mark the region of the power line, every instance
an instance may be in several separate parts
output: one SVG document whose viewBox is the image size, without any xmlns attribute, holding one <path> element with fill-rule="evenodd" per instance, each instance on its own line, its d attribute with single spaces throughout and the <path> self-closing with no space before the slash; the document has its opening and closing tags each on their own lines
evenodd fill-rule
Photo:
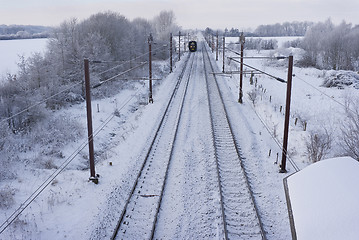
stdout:
<svg viewBox="0 0 359 240">
<path fill-rule="evenodd" d="M 118 68 L 126 64 L 127 63 L 129 63 L 138 59 L 149 54 L 149 51 L 147 51 L 147 52 L 129 60 L 123 61 L 109 61 L 93 60 L 89 61 L 96 64 L 107 63 L 116 63 L 121 62 L 121 64 L 115 66 L 102 72 L 98 73 L 100 75 L 106 73 L 110 71 Z M 161 48 L 163 48 L 163 46 L 161 46 L 159 47 L 154 49 L 153 51 L 155 51 Z"/>
<path fill-rule="evenodd" d="M 50 184 L 75 158 L 88 144 L 88 138 L 69 156 L 69 158 L 61 164 L 59 168 L 50 175 L 32 194 L 21 204 L 19 208 L 14 211 L 1 225 L 0 228 L 3 228 L 0 230 L 0 234 L 6 230 L 8 226 L 12 224 L 23 211 L 42 193 Z M 115 114 L 111 113 L 100 127 L 96 129 L 95 133 L 91 137 L 97 136 L 110 121 L 114 118 Z M 136 93 L 129 97 L 119 109 L 120 112 L 143 88 L 139 88 Z"/>
<path fill-rule="evenodd" d="M 276 57 L 260 56 L 245 56 L 242 58 L 249 59 L 274 59 L 279 60 L 284 59 L 289 57 L 281 56 Z M 226 48 L 226 49 L 238 55 L 242 55 L 240 53 L 234 50 L 227 47 Z M 240 58 L 238 57 L 233 57 L 236 58 Z"/>
<path fill-rule="evenodd" d="M 275 79 L 280 82 L 285 83 L 287 83 L 287 81 L 283 80 L 285 79 L 280 78 L 268 73 L 261 70 L 259 70 L 259 69 L 244 63 L 242 63 L 245 66 L 246 66 L 259 72 Z M 236 59 L 229 57 L 229 59 L 238 63 L 241 63 L 240 61 L 236 60 Z"/>
<path fill-rule="evenodd" d="M 74 87 L 81 84 L 83 82 L 78 82 L 55 94 L 45 99 L 30 106 L 11 116 L 0 120 L 0 123 L 2 123 L 11 119 L 33 108 L 59 95 L 64 92 L 68 91 Z"/>
<path fill-rule="evenodd" d="M 287 158 L 297 173 L 300 169 L 294 161 L 289 155 L 282 147 L 278 140 L 271 132 L 268 126 L 267 125 L 257 112 L 251 105 L 250 102 L 249 104 L 251 108 L 258 118 L 269 134 L 274 141 L 278 146 L 279 148 L 282 152 L 284 151 Z"/>
<path fill-rule="evenodd" d="M 98 73 L 100 75 L 106 73 L 110 71 L 118 68 L 126 64 L 127 63 L 134 61 L 140 58 L 149 54 L 149 52 L 147 52 L 135 58 L 125 61 L 120 64 L 109 69 L 102 72 Z M 95 63 L 111 63 L 111 61 L 99 61 L 93 60 L 90 62 Z M 119 62 L 117 61 L 112 61 L 115 62 Z"/>
<path fill-rule="evenodd" d="M 335 99 L 327 94 L 323 91 L 319 89 L 313 85 L 301 78 L 296 75 L 294 76 L 297 77 L 297 78 L 313 88 L 314 89 L 330 99 L 338 104 L 348 110 L 354 114 L 356 114 L 356 112 L 351 109 L 347 106 L 341 102 Z"/>
<path fill-rule="evenodd" d="M 82 82 L 78 82 L 70 86 L 59 92 L 48 97 L 43 100 L 32 105 L 14 114 L 9 117 L 0 120 L 0 124 L 1 123 L 5 122 L 35 107 L 40 105 L 53 98 L 67 91 L 68 91 L 78 85 L 82 84 Z M 110 78 L 100 82 L 100 84 L 95 85 L 96 87 L 115 78 L 125 74 L 140 67 L 141 67 L 147 63 L 148 62 L 144 62 L 137 66 L 123 72 Z"/>
<path fill-rule="evenodd" d="M 127 70 L 116 75 L 100 82 L 101 83 L 97 84 L 94 86 L 92 87 L 97 87 L 103 84 L 104 83 L 105 83 L 112 80 L 129 72 L 136 69 L 141 67 L 145 65 L 146 63 L 147 65 L 147 62 L 143 62 L 145 63 L 142 63 L 139 65 Z"/>
</svg>

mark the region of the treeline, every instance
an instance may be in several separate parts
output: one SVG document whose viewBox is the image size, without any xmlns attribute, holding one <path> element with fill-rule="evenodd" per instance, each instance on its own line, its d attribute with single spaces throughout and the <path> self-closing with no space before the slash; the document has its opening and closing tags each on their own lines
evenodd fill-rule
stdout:
<svg viewBox="0 0 359 240">
<path fill-rule="evenodd" d="M 27 25 L 0 25 L 0 40 L 22 39 L 41 38 L 45 38 L 49 37 L 53 29 L 52 27 L 39 26 Z"/>
<path fill-rule="evenodd" d="M 228 28 L 226 28 L 223 30 L 215 30 L 208 27 L 207 27 L 204 32 L 207 35 L 215 35 L 218 33 L 219 36 L 234 37 L 239 37 L 242 32 L 237 28 L 231 28 L 229 31 Z M 244 34 L 247 37 L 255 37 L 258 36 L 254 34 L 254 33 L 246 31 Z"/>
<path fill-rule="evenodd" d="M 353 27 L 352 24 L 348 24 L 345 22 L 335 26 L 330 19 L 325 22 L 321 22 L 314 25 L 308 30 L 300 46 L 306 51 L 300 63 L 304 66 L 313 66 L 322 69 L 345 70 L 352 70 L 359 71 L 359 46 L 358 42 L 359 36 L 359 25 Z"/>
<path fill-rule="evenodd" d="M 279 23 L 271 25 L 262 25 L 258 26 L 254 32 L 256 36 L 264 37 L 268 37 L 289 36 L 304 36 L 309 28 L 313 25 L 313 22 L 299 22 L 293 21 L 295 22 L 286 22 L 282 24 Z"/>
<path fill-rule="evenodd" d="M 304 36 L 309 28 L 315 23 L 311 22 L 298 22 L 287 22 L 280 24 L 280 23 L 269 25 L 261 25 L 257 27 L 254 31 L 244 31 L 244 35 L 247 37 L 268 37 L 291 36 Z M 226 28 L 223 30 L 214 30 L 210 28 L 206 28 L 205 33 L 210 34 L 215 34 L 218 32 L 219 35 L 222 36 L 224 35 L 228 37 L 239 37 L 242 31 L 237 28 L 232 28 L 230 29 Z"/>
</svg>

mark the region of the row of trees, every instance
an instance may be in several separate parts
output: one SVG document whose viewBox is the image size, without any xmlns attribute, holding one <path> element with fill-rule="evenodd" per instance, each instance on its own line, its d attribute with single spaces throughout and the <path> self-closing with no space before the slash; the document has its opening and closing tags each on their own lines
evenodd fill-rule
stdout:
<svg viewBox="0 0 359 240">
<path fill-rule="evenodd" d="M 19 109 L 26 108 L 29 104 L 51 96 L 70 85 L 83 82 L 83 58 L 105 61 L 109 64 L 93 66 L 93 73 L 105 70 L 120 62 L 143 55 L 148 51 L 147 38 L 152 33 L 156 43 L 168 42 L 169 33 L 178 29 L 173 12 L 163 11 L 151 21 L 140 18 L 130 21 L 118 13 L 110 12 L 98 13 L 81 22 L 73 19 L 64 22 L 58 27 L 54 29 L 52 36 L 49 40 L 46 55 L 36 54 L 27 59 L 22 58 L 19 64 L 20 72 L 16 75 L 9 75 L 0 89 L 0 115 L 4 118 L 12 116 Z M 60 94 L 48 101 L 47 106 L 52 109 L 56 109 L 73 100 L 78 101 L 83 94 L 83 87 L 81 83 L 71 88 L 71 98 L 68 93 Z M 15 118 L 11 119 L 9 125 L 15 132 L 27 126 L 33 113 L 30 111 L 20 117 L 21 121 Z M 129 68 L 130 64 L 125 64 L 120 68 L 115 69 L 119 71 Z M 148 56 L 143 56 L 141 60 L 147 60 Z M 98 78 L 106 78 L 106 75 L 102 75 Z M 157 57 L 168 57 L 160 54 Z M 115 72 L 108 72 L 108 76 Z"/>
<path fill-rule="evenodd" d="M 14 157 L 18 155 L 19 151 L 32 151 L 34 143 L 40 143 L 35 139 L 40 134 L 46 133 L 44 144 L 51 143 L 51 146 L 44 147 L 42 156 L 50 155 L 59 151 L 47 149 L 59 148 L 60 144 L 55 143 L 63 140 L 56 132 L 60 131 L 70 133 L 63 139 L 69 139 L 73 138 L 72 134 L 77 134 L 76 125 L 70 118 L 65 121 L 53 119 L 52 112 L 64 106 L 84 101 L 83 80 L 83 59 L 98 60 L 106 63 L 98 64 L 91 64 L 91 80 L 93 84 L 97 80 L 111 77 L 141 61 L 148 61 L 148 37 L 151 32 L 155 43 L 160 43 L 165 40 L 169 42 L 169 33 L 178 30 L 173 12 L 162 12 L 151 21 L 140 18 L 130 21 L 120 14 L 113 12 L 106 12 L 96 14 L 81 22 L 74 19 L 63 22 L 59 27 L 55 28 L 48 43 L 46 54 L 33 54 L 29 59 L 21 58 L 18 65 L 20 70 L 16 75 L 9 75 L 1 81 L 0 90 L 0 156 L 0 164 L 7 167 Z M 112 95 L 117 93 L 128 84 L 123 81 L 111 81 L 98 88 L 92 90 L 95 97 Z M 3 168 L 0 172 L 0 178 L 12 176 L 8 168 Z M 134 62 L 123 64 L 123 62 L 141 56 Z M 101 74 L 104 71 L 119 65 L 121 66 L 111 71 Z M 16 114 L 30 106 L 36 106 L 20 114 Z M 156 60 L 167 55 L 157 53 Z M 47 99 L 46 104 L 35 105 Z M 55 120 L 57 124 L 46 124 Z M 54 140 L 50 136 L 59 136 Z M 137 72 L 138 76 L 142 76 L 141 72 Z M 147 69 L 140 70 L 147 73 Z M 22 146 L 14 149 L 18 145 Z"/>
<path fill-rule="evenodd" d="M 266 37 L 287 36 L 304 36 L 309 28 L 313 25 L 313 24 L 314 23 L 305 21 L 306 22 L 298 22 L 294 21 L 296 22 L 286 22 L 282 24 L 279 23 L 271 25 L 262 25 L 258 26 L 254 32 L 256 36 Z"/>
<path fill-rule="evenodd" d="M 267 37 L 290 36 L 304 36 L 309 28 L 315 23 L 311 22 L 298 22 L 287 22 L 280 24 L 280 23 L 269 25 L 261 25 L 257 27 L 254 31 L 244 31 L 245 36 L 250 37 Z M 242 31 L 237 28 L 230 28 L 232 29 L 225 28 L 223 32 L 223 30 L 218 30 L 219 35 L 224 35 L 228 37 L 239 37 Z M 211 28 L 208 28 L 204 31 L 209 34 L 216 34 L 217 31 L 212 30 Z"/>
<path fill-rule="evenodd" d="M 39 26 L 27 25 L 0 25 L 0 40 L 20 39 L 39 38 L 45 38 L 49 37 L 52 30 L 52 28 L 50 27 Z"/>
<path fill-rule="evenodd" d="M 359 36 L 359 26 L 354 27 L 350 24 L 343 22 L 339 25 L 335 26 L 329 18 L 326 22 L 317 23 L 308 30 L 302 42 L 302 47 L 306 52 L 301 63 L 306 66 L 313 66 L 322 69 L 345 70 L 359 70 L 359 46 L 358 42 Z"/>
<path fill-rule="evenodd" d="M 275 37 L 276 36 L 304 36 L 303 40 L 297 40 L 287 43 L 286 47 L 299 47 L 304 49 L 305 53 L 300 63 L 303 66 L 312 66 L 321 69 L 346 70 L 359 70 L 359 46 L 358 42 L 359 36 L 359 25 L 353 27 L 352 25 L 345 22 L 335 26 L 329 18 L 326 22 L 320 22 L 315 24 L 311 22 L 286 22 L 282 24 L 266 25 L 262 25 L 258 26 L 254 33 L 245 33 L 245 36 Z M 272 41 L 266 42 L 259 39 L 247 39 L 246 46 L 249 49 L 272 49 L 277 47 Z M 240 33 L 238 29 L 231 28 L 231 30 L 219 31 L 219 35 L 224 34 L 227 36 L 237 37 Z M 214 30 L 207 28 L 205 34 L 217 34 Z"/>
</svg>

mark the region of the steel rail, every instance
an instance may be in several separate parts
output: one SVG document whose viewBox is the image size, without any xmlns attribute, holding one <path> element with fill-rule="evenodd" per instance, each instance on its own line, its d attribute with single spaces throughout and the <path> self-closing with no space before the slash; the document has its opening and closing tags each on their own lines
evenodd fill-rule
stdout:
<svg viewBox="0 0 359 240">
<path fill-rule="evenodd" d="M 174 136 L 172 143 L 170 155 L 170 158 L 167 165 L 166 170 L 164 181 L 163 185 L 162 186 L 161 192 L 156 210 L 155 219 L 153 223 L 151 234 L 151 239 L 155 238 L 154 237 L 155 229 L 157 223 L 158 215 L 161 205 L 163 197 L 164 189 L 165 189 L 168 176 L 169 169 L 174 149 L 175 145 L 175 142 L 177 135 L 182 114 L 185 100 L 186 99 L 189 82 L 190 78 L 191 78 L 191 74 L 195 60 L 193 59 L 189 72 L 188 78 L 186 82 L 185 91 L 184 91 L 180 106 L 181 106 L 178 114 L 176 128 Z"/>
<path fill-rule="evenodd" d="M 218 185 L 220 193 L 220 199 L 221 215 L 223 222 L 223 231 L 225 239 L 226 240 L 228 239 L 228 234 L 226 222 L 226 217 L 224 207 L 223 198 L 223 194 L 222 187 L 220 183 L 220 175 L 218 162 L 217 155 L 216 158 L 216 170 L 218 181 Z M 202 47 L 203 46 L 202 50 L 204 67 L 205 76 L 207 91 L 208 102 L 210 99 L 209 93 L 208 76 L 205 61 L 205 51 L 207 54 L 207 58 L 209 58 L 207 48 L 206 48 L 203 43 Z M 212 120 L 211 119 L 211 124 L 213 139 L 213 147 L 215 148 L 216 143 L 215 145 L 214 130 L 214 125 Z M 212 116 L 211 105 L 209 102 L 209 111 L 211 116 Z M 204 47 L 204 51 L 203 49 Z"/>
<path fill-rule="evenodd" d="M 250 194 L 251 201 L 254 208 L 255 214 L 259 224 L 260 232 L 262 239 L 267 239 L 265 233 L 263 226 L 263 224 L 261 220 L 258 208 L 255 201 L 253 191 L 250 185 L 247 172 L 243 162 L 243 159 L 241 155 L 241 151 L 240 151 L 238 142 L 234 136 L 234 134 L 231 121 L 230 120 L 226 106 L 224 102 L 223 96 L 218 84 L 217 79 L 215 74 L 213 74 L 214 80 L 215 78 L 215 83 L 219 93 L 221 102 L 221 105 L 222 103 L 225 114 L 225 118 L 228 123 L 229 128 L 231 135 L 236 151 L 237 154 L 240 161 L 240 166 L 243 171 L 246 184 L 246 186 Z M 210 71 L 214 72 L 214 69 L 208 53 L 207 48 L 206 49 L 207 57 L 209 61 L 209 64 L 211 68 Z M 224 207 L 222 206 L 224 216 L 225 215 L 224 211 Z M 219 175 L 219 182 L 221 177 Z M 219 168 L 218 170 L 218 175 L 219 173 Z M 226 240 L 227 238 L 229 236 L 226 236 Z M 221 196 L 222 200 L 223 196 Z M 206 77 L 207 79 L 207 74 Z M 223 200 L 222 203 L 223 205 Z"/>
<path fill-rule="evenodd" d="M 150 143 L 150 147 L 148 149 L 144 160 L 137 175 L 133 185 L 129 194 L 127 198 L 126 202 L 122 211 L 118 222 L 111 238 L 112 240 L 116 239 L 116 237 L 123 221 L 126 213 L 126 210 L 131 200 L 132 195 L 133 196 L 137 186 L 138 186 L 139 180 L 147 162 L 149 158 L 155 142 L 159 135 L 159 133 L 163 125 L 165 119 L 175 96 L 182 80 L 187 67 L 189 61 L 190 55 L 188 55 L 188 57 L 185 62 L 184 66 L 178 78 L 177 82 L 168 102 L 168 103 L 162 115 L 162 117 L 157 127 L 154 135 Z M 152 237 L 153 233 L 151 233 Z"/>
</svg>

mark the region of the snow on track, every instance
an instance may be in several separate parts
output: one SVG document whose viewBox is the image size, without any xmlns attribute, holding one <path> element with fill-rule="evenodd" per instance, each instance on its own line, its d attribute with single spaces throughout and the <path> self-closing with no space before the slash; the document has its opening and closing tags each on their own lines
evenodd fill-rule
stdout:
<svg viewBox="0 0 359 240">
<path fill-rule="evenodd" d="M 166 112 L 153 142 L 147 155 L 139 177 L 136 181 L 135 186 L 129 199 L 124 212 L 116 229 L 113 239 L 148 239 L 152 238 L 153 233 L 156 222 L 158 210 L 161 202 L 162 194 L 167 175 L 167 170 L 172 157 L 173 145 L 175 141 L 177 133 L 178 123 L 181 117 L 183 102 L 187 89 L 188 83 L 194 60 L 192 56 L 190 67 L 185 70 L 184 77 L 180 76 L 179 84 L 177 86 L 168 108 Z"/>
<path fill-rule="evenodd" d="M 247 185 L 245 174 L 241 167 L 239 154 L 226 118 L 226 113 L 213 77 L 208 80 L 209 84 L 208 89 L 206 75 L 210 72 L 208 60 L 204 61 L 204 57 L 200 51 L 206 49 L 199 47 L 199 51 L 191 54 L 200 55 L 189 85 L 189 92 L 184 107 L 184 113 L 180 121 L 179 132 L 168 176 L 154 237 L 156 239 L 260 239 L 264 238 L 252 199 L 250 190 Z"/>
<path fill-rule="evenodd" d="M 222 99 L 216 80 L 212 75 L 208 75 L 207 79 L 208 93 L 209 94 L 212 125 L 214 136 L 214 143 L 216 150 L 216 154 L 218 165 L 218 173 L 223 206 L 223 217 L 225 222 L 225 226 L 226 238 L 231 239 L 260 239 L 265 238 L 262 230 L 261 223 L 256 211 L 255 204 L 252 197 L 252 193 L 247 181 L 246 172 L 242 169 L 240 152 L 234 140 L 232 131 Z M 210 69 L 206 71 L 213 71 L 208 55 L 206 56 L 209 61 L 205 62 L 205 68 Z"/>
<path fill-rule="evenodd" d="M 213 141 L 208 103 L 208 98 L 204 74 L 203 59 L 201 52 L 191 53 L 191 55 L 198 55 L 189 85 L 188 94 L 185 101 L 183 114 L 180 122 L 178 135 L 169 172 L 168 181 L 165 189 L 155 233 L 155 239 L 222 239 L 224 235 L 220 231 L 223 227 L 219 205 L 219 200 L 218 183 L 216 173 L 215 155 L 213 145 Z"/>
</svg>

